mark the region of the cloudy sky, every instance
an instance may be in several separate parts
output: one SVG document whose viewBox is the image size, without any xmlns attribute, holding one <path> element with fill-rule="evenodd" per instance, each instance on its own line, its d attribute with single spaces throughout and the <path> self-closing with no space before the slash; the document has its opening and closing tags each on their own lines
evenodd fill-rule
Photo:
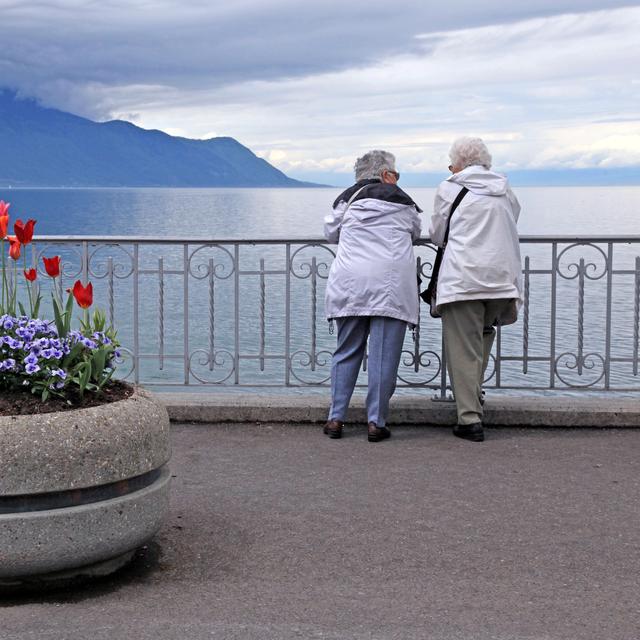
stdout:
<svg viewBox="0 0 640 640">
<path fill-rule="evenodd" d="M 399 169 L 405 173 L 442 172 L 451 140 L 461 134 L 481 135 L 490 145 L 496 167 L 503 170 L 640 166 L 640 3 L 617 0 L 458 1 L 449 3 L 426 0 L 385 1 L 313 0 L 147 0 L 0 0 L 2 39 L 0 50 L 0 84 L 52 106 L 98 120 L 124 118 L 144 127 L 196 138 L 231 135 L 292 176 L 314 179 L 351 172 L 355 157 L 371 148 L 387 148 L 397 155 Z"/>
</svg>

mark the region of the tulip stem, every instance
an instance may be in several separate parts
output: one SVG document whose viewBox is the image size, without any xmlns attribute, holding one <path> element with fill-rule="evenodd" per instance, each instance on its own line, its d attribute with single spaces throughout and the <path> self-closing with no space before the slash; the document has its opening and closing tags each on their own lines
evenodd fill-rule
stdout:
<svg viewBox="0 0 640 640">
<path fill-rule="evenodd" d="M 26 277 L 27 267 L 26 250 L 23 255 L 24 263 L 25 285 L 26 286 L 29 300 L 31 319 L 34 315 L 33 300 L 32 302 L 31 284 Z"/>
<path fill-rule="evenodd" d="M 3 237 L 1 241 L 2 265 L 2 305 L 1 309 L 2 313 L 5 313 L 5 290 L 7 290 L 7 298 L 8 296 L 8 286 L 6 280 L 6 260 L 4 251 L 5 249 L 5 241 Z"/>
<path fill-rule="evenodd" d="M 11 306 L 10 304 L 11 314 L 16 317 L 16 302 L 18 281 L 17 270 L 17 259 L 14 262 L 14 271 L 13 276 L 12 285 Z"/>
</svg>

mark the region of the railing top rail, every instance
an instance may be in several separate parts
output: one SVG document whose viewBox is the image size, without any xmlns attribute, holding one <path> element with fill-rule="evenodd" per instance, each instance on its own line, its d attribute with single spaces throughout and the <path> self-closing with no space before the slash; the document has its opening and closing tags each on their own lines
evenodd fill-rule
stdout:
<svg viewBox="0 0 640 640">
<path fill-rule="evenodd" d="M 326 244 L 324 237 L 252 238 L 168 237 L 138 236 L 91 236 L 69 235 L 40 235 L 34 237 L 34 241 L 45 242 L 92 242 L 122 244 L 230 244 L 253 245 L 286 244 Z M 519 241 L 527 243 L 543 243 L 558 242 L 562 243 L 605 242 L 625 243 L 640 242 L 640 235 L 521 235 Z M 420 243 L 429 243 L 431 238 L 421 237 Z"/>
</svg>

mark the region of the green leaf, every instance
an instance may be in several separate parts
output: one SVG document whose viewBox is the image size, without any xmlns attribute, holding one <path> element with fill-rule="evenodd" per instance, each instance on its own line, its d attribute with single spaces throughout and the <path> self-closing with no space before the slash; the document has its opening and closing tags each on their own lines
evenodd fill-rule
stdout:
<svg viewBox="0 0 640 640">
<path fill-rule="evenodd" d="M 42 296 L 39 294 L 36 299 L 33 308 L 33 318 L 37 318 L 39 314 L 39 309 L 41 304 Z"/>
<path fill-rule="evenodd" d="M 52 295 L 52 302 L 55 322 L 59 337 L 62 338 L 66 337 L 68 332 L 65 328 L 65 324 L 63 319 L 63 315 L 60 310 L 57 299 Z"/>
<path fill-rule="evenodd" d="M 101 389 L 110 381 L 112 377 L 115 372 L 115 369 L 112 369 L 105 374 L 104 374 L 98 385 L 98 388 Z"/>
<path fill-rule="evenodd" d="M 95 331 L 104 331 L 106 323 L 106 315 L 100 308 L 96 308 L 93 315 L 93 322 Z"/>
<path fill-rule="evenodd" d="M 107 354 L 105 349 L 98 349 L 93 353 L 92 361 L 93 379 L 98 381 L 102 375 L 105 368 Z"/>
<path fill-rule="evenodd" d="M 68 333 L 71 327 L 71 322 L 73 311 L 73 299 L 74 301 L 73 294 L 69 293 L 66 304 L 65 311 L 66 331 L 65 336 L 67 332 Z"/>
<path fill-rule="evenodd" d="M 18 302 L 18 305 L 21 315 L 25 316 L 29 316 L 28 315 L 22 303 L 23 302 Z"/>
<path fill-rule="evenodd" d="M 91 374 L 91 362 L 84 362 L 82 368 L 82 370 L 79 376 L 79 385 L 80 393 L 81 397 L 82 397 L 89 381 Z"/>
</svg>

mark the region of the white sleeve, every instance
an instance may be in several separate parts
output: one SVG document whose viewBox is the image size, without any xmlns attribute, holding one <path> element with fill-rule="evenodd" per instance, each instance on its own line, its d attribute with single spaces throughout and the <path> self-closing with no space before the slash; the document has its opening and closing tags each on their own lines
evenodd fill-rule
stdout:
<svg viewBox="0 0 640 640">
<path fill-rule="evenodd" d="M 346 202 L 342 201 L 324 218 L 324 236 L 329 243 L 336 244 L 339 242 L 340 231 L 341 229 L 343 217 L 346 209 Z"/>
<path fill-rule="evenodd" d="M 412 215 L 412 229 L 411 234 L 412 240 L 414 244 L 420 239 L 422 231 L 422 221 L 419 213 L 416 207 L 412 205 L 411 209 Z"/>
<path fill-rule="evenodd" d="M 444 198 L 441 187 L 439 187 L 436 193 L 434 201 L 434 211 L 431 217 L 429 229 L 429 236 L 432 242 L 438 246 L 442 246 L 444 242 L 444 238 L 446 231 L 447 221 L 449 216 L 452 202 Z"/>
<path fill-rule="evenodd" d="M 516 197 L 509 188 L 507 192 L 507 197 L 511 205 L 512 210 L 514 218 L 517 224 L 521 210 L 521 207 L 519 202 Z"/>
</svg>

